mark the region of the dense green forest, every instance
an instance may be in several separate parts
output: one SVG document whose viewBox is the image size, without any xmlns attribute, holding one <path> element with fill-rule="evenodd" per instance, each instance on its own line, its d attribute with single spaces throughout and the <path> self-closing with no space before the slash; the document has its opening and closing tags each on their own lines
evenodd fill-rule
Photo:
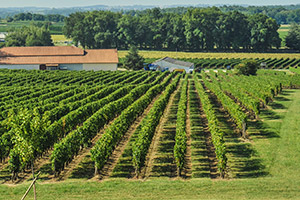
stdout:
<svg viewBox="0 0 300 200">
<path fill-rule="evenodd" d="M 203 9 L 199 8 L 191 9 L 187 12 L 183 14 L 171 13 L 164 13 L 158 8 L 150 9 L 134 15 L 117 13 L 109 11 L 80 12 L 74 13 L 65 19 L 64 34 L 68 37 L 72 38 L 77 45 L 81 45 L 85 48 L 111 48 L 126 49 L 131 45 L 136 45 L 141 49 L 191 51 L 215 50 L 241 49 L 245 50 L 264 51 L 275 47 L 279 49 L 281 42 L 277 31 L 279 27 L 275 20 L 263 14 L 246 15 L 238 11 L 228 12 L 222 12 L 219 8 L 213 7 Z"/>
</svg>

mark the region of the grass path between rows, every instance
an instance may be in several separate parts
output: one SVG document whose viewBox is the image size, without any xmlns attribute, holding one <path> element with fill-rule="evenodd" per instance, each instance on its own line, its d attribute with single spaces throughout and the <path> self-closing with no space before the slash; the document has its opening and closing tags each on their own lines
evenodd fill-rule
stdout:
<svg viewBox="0 0 300 200">
<path fill-rule="evenodd" d="M 138 180 L 116 179 L 104 181 L 92 181 L 69 179 L 65 181 L 52 183 L 43 183 L 39 181 L 37 185 L 37 191 L 38 199 L 145 199 L 300 199 L 300 180 L 299 176 L 300 158 L 300 90 L 285 90 L 270 106 L 274 110 L 263 111 L 261 115 L 262 123 L 260 123 L 260 134 L 250 136 L 252 140 L 254 147 L 266 168 L 268 174 L 259 178 L 232 179 L 226 180 L 213 180 L 206 178 L 194 178 L 189 180 L 162 178 L 152 178 L 145 180 Z M 0 185 L 0 199 L 20 199 L 30 183 L 24 183 L 19 185 Z M 32 191 L 27 199 L 32 199 Z"/>
</svg>

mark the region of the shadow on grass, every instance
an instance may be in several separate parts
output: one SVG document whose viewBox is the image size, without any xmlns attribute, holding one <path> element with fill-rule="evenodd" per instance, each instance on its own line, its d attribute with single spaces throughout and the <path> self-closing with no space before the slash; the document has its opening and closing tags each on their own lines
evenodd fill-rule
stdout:
<svg viewBox="0 0 300 200">
<path fill-rule="evenodd" d="M 288 95 L 296 92 L 293 90 L 283 90 L 282 92 L 281 90 L 281 95 L 285 95 L 283 96 Z"/>
<path fill-rule="evenodd" d="M 0 184 L 2 182 L 9 181 L 11 179 L 11 175 L 10 171 L 8 167 L 6 167 L 0 171 Z"/>
<path fill-rule="evenodd" d="M 51 168 L 51 163 L 48 163 L 44 165 L 40 168 L 39 172 L 40 171 L 42 175 L 44 174 L 48 175 L 52 175 L 54 174 L 52 169 Z M 40 176 L 39 179 L 42 180 L 49 180 L 51 179 L 47 176 Z"/>
<path fill-rule="evenodd" d="M 264 123 L 261 121 L 249 121 L 248 124 L 249 129 L 248 130 L 249 135 L 252 136 L 259 138 L 278 138 L 280 137 L 277 132 L 272 131 L 270 127 L 265 123 Z M 250 131 L 250 129 L 252 130 L 254 131 Z"/>
<path fill-rule="evenodd" d="M 163 133 L 160 139 L 160 141 L 173 140 L 174 140 L 174 135 L 176 132 L 176 127 L 172 127 L 168 128 L 164 128 Z"/>
<path fill-rule="evenodd" d="M 111 177 L 128 178 L 132 178 L 132 174 L 133 174 L 135 170 L 132 164 L 128 163 L 127 164 L 122 162 L 120 162 L 114 169 Z"/>
<path fill-rule="evenodd" d="M 268 120 L 281 119 L 282 117 L 272 110 L 264 109 L 265 110 L 261 110 L 260 114 L 263 118 Z M 281 107 L 283 106 L 279 106 L 277 107 Z"/>
<path fill-rule="evenodd" d="M 274 100 L 277 101 L 291 101 L 291 100 L 283 96 L 278 96 L 274 97 Z M 285 94 L 283 92 L 283 95 L 287 96 L 288 95 L 290 94 Z"/>
<path fill-rule="evenodd" d="M 255 158 L 253 159 L 249 159 L 241 161 L 237 161 L 232 169 L 233 170 L 236 178 L 256 178 L 266 176 L 269 174 L 266 170 L 265 172 L 265 167 L 262 163 L 262 159 Z"/>
<path fill-rule="evenodd" d="M 93 177 L 94 175 L 94 170 L 95 170 L 94 166 L 94 162 L 90 159 L 90 155 L 87 155 L 79 165 L 78 167 L 73 170 L 71 176 L 68 178 L 74 178 L 78 179 L 79 178 L 85 178 L 89 179 Z"/>
<path fill-rule="evenodd" d="M 235 178 L 255 178 L 268 175 L 268 172 L 265 171 L 265 166 L 262 164 L 263 160 L 259 158 L 257 158 L 257 153 L 254 149 L 252 145 L 249 143 L 238 143 L 231 145 L 227 146 L 227 151 L 235 158 L 232 162 L 231 170 L 233 173 Z"/>
<path fill-rule="evenodd" d="M 268 105 L 273 109 L 285 109 L 287 108 L 283 105 L 277 102 L 283 101 L 282 102 L 292 101 L 284 96 L 290 96 L 291 93 L 294 93 L 294 91 L 282 91 L 282 94 L 281 92 L 280 96 L 273 97 L 275 98 L 272 100 L 275 100 Z"/>
<path fill-rule="evenodd" d="M 207 172 L 207 168 L 206 171 L 201 172 L 202 171 L 198 170 L 199 172 L 196 172 L 192 174 L 192 177 L 195 178 L 210 178 L 210 174 L 211 173 Z M 209 171 L 209 168 L 208 169 Z"/>
<path fill-rule="evenodd" d="M 152 169 L 151 176 L 154 177 L 166 176 L 170 178 L 178 177 L 177 176 L 176 172 L 177 170 L 176 166 L 175 164 L 171 165 L 172 164 L 167 164 L 165 165 L 154 165 Z"/>
<path fill-rule="evenodd" d="M 285 106 L 281 104 L 276 102 L 272 102 L 269 106 L 273 109 L 286 109 L 286 107 Z"/>
<path fill-rule="evenodd" d="M 117 164 L 113 170 L 113 172 L 111 176 L 112 177 L 128 178 L 132 178 L 133 174 L 135 170 L 132 161 L 132 149 L 130 148 L 126 149 L 125 149 L 123 153 L 121 158 L 119 160 Z"/>
<path fill-rule="evenodd" d="M 256 153 L 252 147 L 253 146 L 249 143 L 234 143 L 234 145 L 227 145 L 227 151 L 232 154 L 234 155 L 234 157 L 250 158 L 252 156 Z"/>
</svg>

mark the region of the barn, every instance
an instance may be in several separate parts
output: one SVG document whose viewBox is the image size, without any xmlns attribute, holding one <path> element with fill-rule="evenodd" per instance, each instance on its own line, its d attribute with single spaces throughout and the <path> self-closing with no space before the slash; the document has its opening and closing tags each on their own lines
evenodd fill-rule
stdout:
<svg viewBox="0 0 300 200">
<path fill-rule="evenodd" d="M 0 49 L 0 68 L 14 69 L 43 70 L 92 70 L 97 71 L 101 70 L 110 71 L 116 71 L 118 62 L 118 54 L 117 49 L 94 49 L 84 50 L 80 48 L 72 46 L 45 46 L 41 47 L 5 47 Z"/>
<path fill-rule="evenodd" d="M 157 68 L 161 70 L 165 70 L 167 69 L 172 72 L 173 71 L 176 69 L 184 69 L 187 73 L 191 73 L 194 69 L 194 63 L 188 62 L 183 61 L 174 59 L 169 57 L 165 57 L 165 58 L 160 59 L 151 64 L 155 65 L 153 66 L 157 66 Z"/>
</svg>

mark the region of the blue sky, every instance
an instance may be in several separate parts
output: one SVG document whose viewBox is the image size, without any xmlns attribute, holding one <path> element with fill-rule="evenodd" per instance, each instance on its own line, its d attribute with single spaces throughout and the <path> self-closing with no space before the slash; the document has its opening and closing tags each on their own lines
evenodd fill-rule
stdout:
<svg viewBox="0 0 300 200">
<path fill-rule="evenodd" d="M 158 5 L 156 6 L 170 5 L 191 4 L 189 5 L 204 4 L 208 4 L 212 5 L 217 4 L 237 4 L 260 5 L 281 5 L 296 4 L 300 4 L 300 0 L 250 0 L 246 1 L 238 0 L 165 0 L 161 1 L 149 0 L 0 0 L 0 7 L 23 7 L 27 6 L 46 7 L 69 7 L 78 6 L 101 5 L 107 5 L 111 6 L 124 5 Z"/>
</svg>

